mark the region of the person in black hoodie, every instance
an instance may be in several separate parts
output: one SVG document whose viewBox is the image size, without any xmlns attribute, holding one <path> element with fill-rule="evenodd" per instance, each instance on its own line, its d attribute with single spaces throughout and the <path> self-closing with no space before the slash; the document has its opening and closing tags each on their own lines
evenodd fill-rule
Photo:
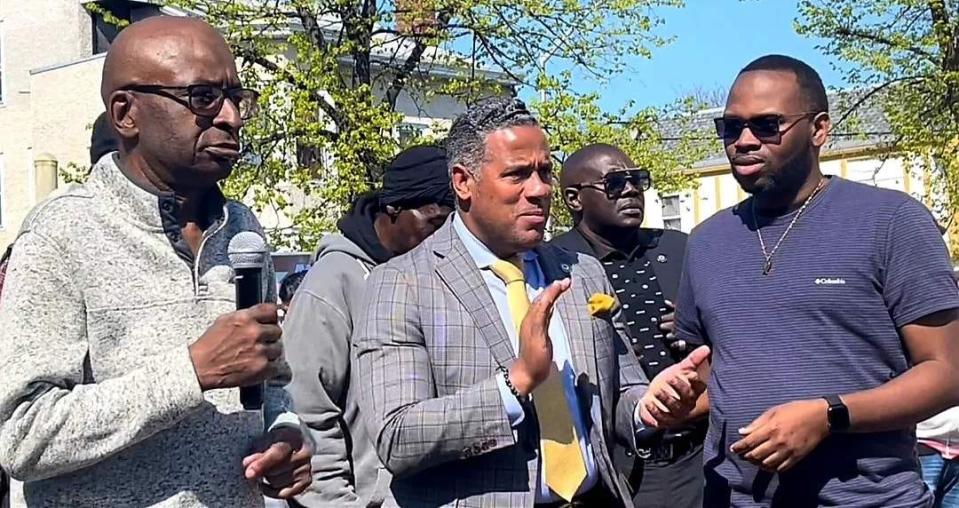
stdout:
<svg viewBox="0 0 959 508">
<path fill-rule="evenodd" d="M 95 165 L 104 155 L 114 152 L 118 150 L 118 141 L 108 120 L 105 112 L 99 115 L 94 122 L 91 135 L 90 146 L 90 161 L 91 165 Z"/>
<path fill-rule="evenodd" d="M 648 378 L 653 379 L 659 372 L 684 358 L 688 352 L 686 345 L 674 339 L 672 303 L 678 291 L 687 235 L 677 231 L 641 227 L 645 211 L 644 191 L 649 189 L 652 182 L 648 171 L 637 167 L 621 149 L 608 144 L 592 144 L 570 155 L 563 164 L 561 178 L 564 201 L 574 218 L 574 227 L 568 232 L 553 239 L 551 243 L 569 250 L 594 256 L 600 260 L 620 301 L 629 330 L 633 349 Z M 703 420 L 680 430 L 648 432 L 640 446 L 643 457 L 636 458 L 627 448 L 617 447 L 614 454 L 614 464 L 634 491 L 634 506 L 646 508 L 689 508 L 702 506 L 703 488 L 702 446 L 707 423 Z M 705 416 L 705 411 L 697 408 L 696 416 Z"/>
<path fill-rule="evenodd" d="M 389 484 L 389 475 L 380 464 L 371 440 L 357 415 L 356 390 L 350 390 L 350 341 L 355 317 L 359 309 L 366 279 L 372 268 L 412 249 L 444 223 L 454 206 L 445 152 L 436 146 L 419 146 L 402 151 L 386 169 L 382 189 L 359 198 L 338 224 L 339 234 L 327 234 L 320 243 L 318 256 L 297 291 L 284 324 L 284 343 L 288 362 L 293 372 L 293 380 L 288 387 L 296 411 L 310 428 L 316 441 L 313 463 L 314 483 L 296 501 L 304 506 L 379 506 Z"/>
</svg>

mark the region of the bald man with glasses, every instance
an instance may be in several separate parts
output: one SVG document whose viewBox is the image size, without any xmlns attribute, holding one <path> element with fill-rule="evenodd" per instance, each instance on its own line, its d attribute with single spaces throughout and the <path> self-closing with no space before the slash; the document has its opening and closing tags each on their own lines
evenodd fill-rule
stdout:
<svg viewBox="0 0 959 508">
<path fill-rule="evenodd" d="M 265 495 L 286 499 L 301 493 L 311 481 L 309 440 L 281 387 L 286 372 L 276 305 L 269 303 L 236 312 L 235 285 L 227 250 L 235 236 L 264 235 L 250 208 L 224 197 L 217 184 L 229 176 L 241 153 L 239 135 L 244 122 L 255 113 L 257 93 L 242 88 L 233 56 L 223 37 L 212 26 L 193 18 L 155 17 L 125 27 L 105 58 L 101 93 L 110 130 L 116 135 L 119 150 L 100 156 L 87 182 L 46 201 L 32 213 L 11 256 L 0 312 L 0 464 L 22 486 L 22 503 L 28 506 L 96 506 L 261 507 Z M 243 407 L 239 387 L 265 384 L 262 408 Z M 272 281 L 274 273 L 267 257 L 263 279 Z M 275 290 L 270 283 L 264 301 L 275 301 Z"/>
</svg>

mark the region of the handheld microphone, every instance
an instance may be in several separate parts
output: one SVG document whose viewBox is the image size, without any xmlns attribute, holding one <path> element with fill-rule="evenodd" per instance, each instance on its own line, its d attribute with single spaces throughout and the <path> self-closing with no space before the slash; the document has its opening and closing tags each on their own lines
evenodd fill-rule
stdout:
<svg viewBox="0 0 959 508">
<path fill-rule="evenodd" d="M 263 302 L 265 294 L 263 288 L 263 273 L 268 250 L 267 245 L 263 237 L 255 232 L 245 231 L 239 233 L 232 238 L 228 246 L 228 257 L 233 268 L 237 310 L 250 308 Z M 258 383 L 251 386 L 240 387 L 240 398 L 243 408 L 247 410 L 260 410 L 263 405 L 263 383 Z"/>
</svg>

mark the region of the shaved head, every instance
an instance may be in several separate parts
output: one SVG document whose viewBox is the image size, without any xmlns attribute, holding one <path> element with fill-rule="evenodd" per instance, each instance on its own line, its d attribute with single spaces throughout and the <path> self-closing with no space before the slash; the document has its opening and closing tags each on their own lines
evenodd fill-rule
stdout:
<svg viewBox="0 0 959 508">
<path fill-rule="evenodd" d="M 187 17 L 157 16 L 134 23 L 123 29 L 112 45 L 104 62 L 101 92 L 109 120 L 119 140 L 121 164 L 134 180 L 165 191 L 201 193 L 229 175 L 240 154 L 239 133 L 243 123 L 237 102 L 227 96 L 227 90 L 239 90 L 241 85 L 234 57 L 222 35 L 204 21 Z M 196 105 L 213 106 L 204 109 Z"/>
<path fill-rule="evenodd" d="M 111 46 L 104 63 L 101 87 L 101 95 L 107 107 L 110 95 L 123 87 L 135 84 L 171 84 L 176 82 L 178 74 L 182 72 L 182 63 L 186 60 L 210 62 L 212 54 L 225 52 L 230 55 L 230 50 L 224 38 L 211 26 L 205 22 L 194 18 L 167 16 L 155 16 L 130 25 L 122 30 Z"/>
<path fill-rule="evenodd" d="M 564 202 L 570 211 L 575 224 L 582 230 L 586 229 L 591 235 L 610 239 L 623 238 L 624 231 L 632 234 L 641 226 L 644 213 L 644 203 L 643 189 L 628 184 L 621 192 L 610 197 L 606 194 L 604 178 L 608 173 L 635 167 L 633 161 L 619 148 L 610 144 L 596 143 L 584 147 L 571 154 L 563 163 L 560 178 Z"/>
<path fill-rule="evenodd" d="M 560 177 L 561 184 L 563 188 L 599 179 L 605 173 L 604 169 L 611 165 L 615 166 L 626 167 L 629 158 L 619 147 L 602 143 L 597 143 L 583 147 L 567 157 L 562 166 Z"/>
</svg>

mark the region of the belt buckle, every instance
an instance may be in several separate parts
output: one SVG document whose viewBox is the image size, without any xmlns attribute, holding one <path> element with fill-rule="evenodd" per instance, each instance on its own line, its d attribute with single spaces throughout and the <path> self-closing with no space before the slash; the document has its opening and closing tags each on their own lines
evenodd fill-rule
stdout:
<svg viewBox="0 0 959 508">
<path fill-rule="evenodd" d="M 673 443 L 669 442 L 660 442 L 654 449 L 650 450 L 650 456 L 647 460 L 656 461 L 669 461 L 673 460 L 675 448 Z"/>
<path fill-rule="evenodd" d="M 648 448 L 641 448 L 637 450 L 637 456 L 645 461 L 671 461 L 675 459 L 677 454 L 676 444 L 671 441 L 661 441 L 660 443 Z"/>
<path fill-rule="evenodd" d="M 674 442 L 670 441 L 670 442 L 665 443 L 663 456 L 662 460 L 667 461 L 671 461 L 675 459 L 676 451 L 676 447 Z"/>
</svg>

